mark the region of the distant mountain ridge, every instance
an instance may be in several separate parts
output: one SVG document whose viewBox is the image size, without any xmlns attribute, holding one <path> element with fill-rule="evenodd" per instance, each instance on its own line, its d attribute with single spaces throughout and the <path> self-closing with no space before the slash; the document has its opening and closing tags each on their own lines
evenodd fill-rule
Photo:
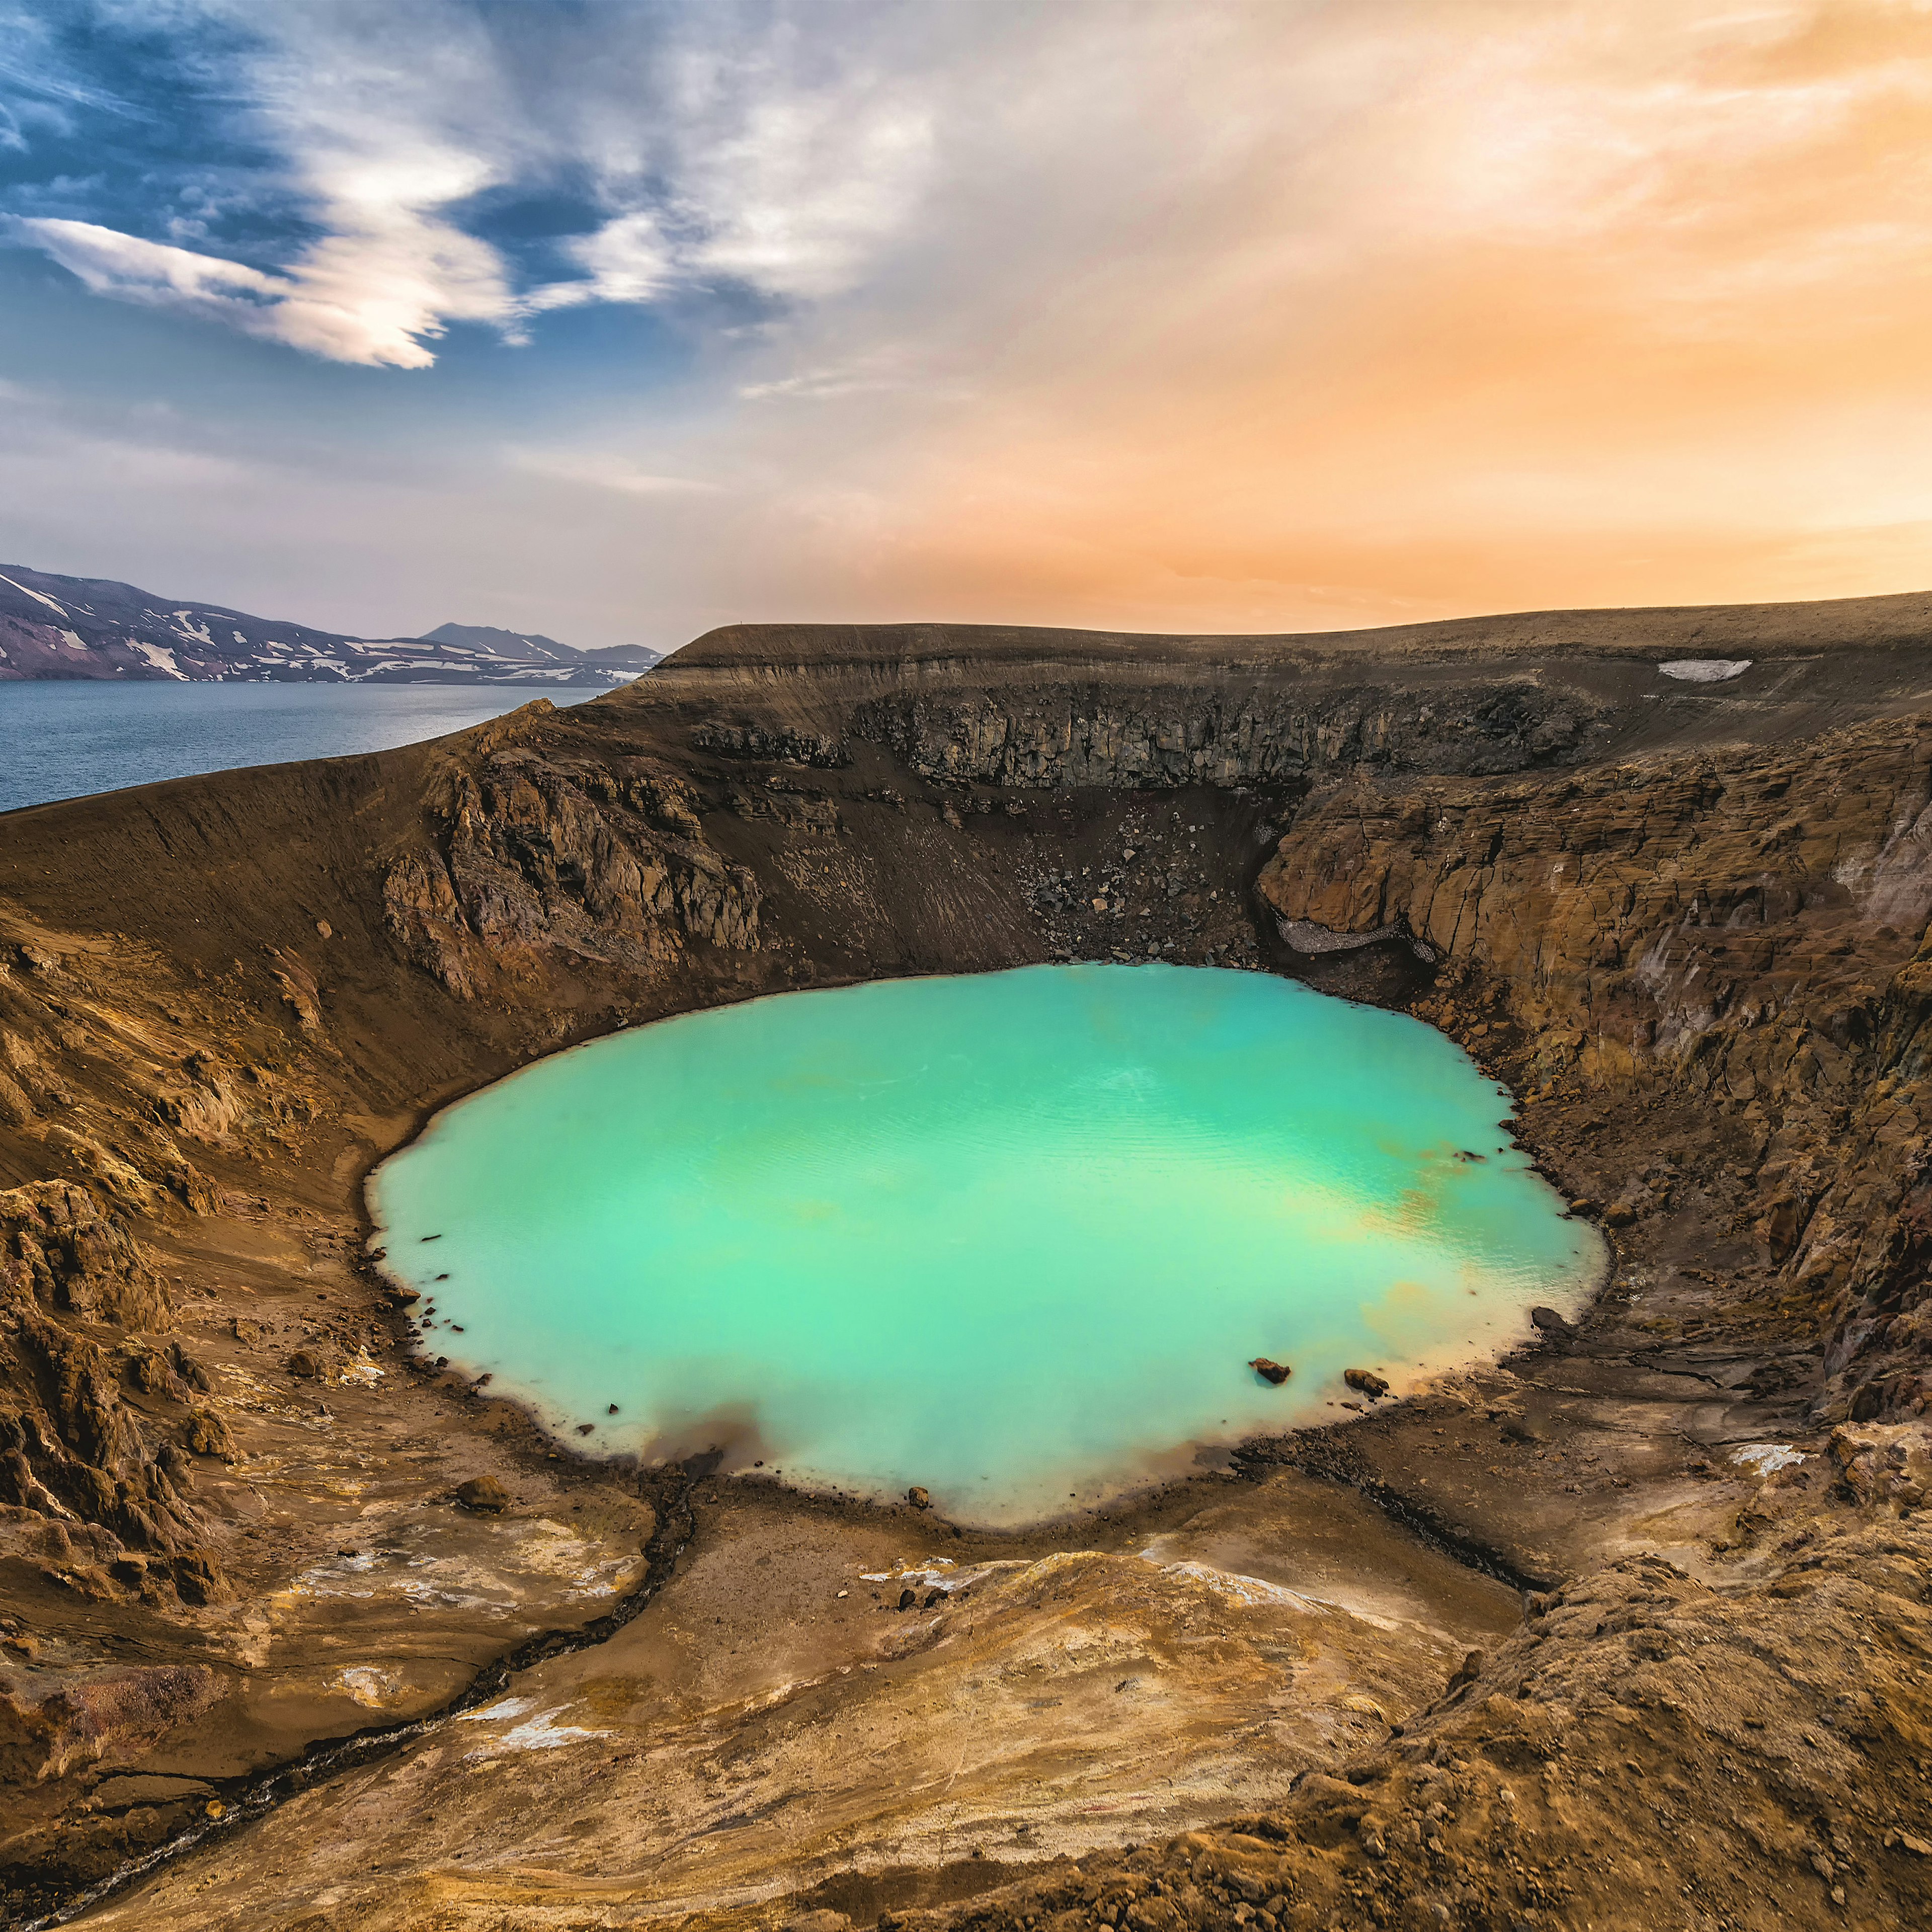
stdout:
<svg viewBox="0 0 1932 1932">
<path fill-rule="evenodd" d="M 367 640 L 260 617 L 224 607 L 170 600 L 118 580 L 80 578 L 0 565 L 0 681 L 68 680 L 509 684 L 606 688 L 626 682 L 659 662 L 663 654 L 638 646 L 582 651 L 540 634 L 447 622 L 420 638 Z"/>
<path fill-rule="evenodd" d="M 446 622 L 424 634 L 421 641 L 442 643 L 464 647 L 492 649 L 520 648 L 534 652 L 572 656 L 571 649 L 542 634 L 523 634 L 496 627 Z"/>
</svg>

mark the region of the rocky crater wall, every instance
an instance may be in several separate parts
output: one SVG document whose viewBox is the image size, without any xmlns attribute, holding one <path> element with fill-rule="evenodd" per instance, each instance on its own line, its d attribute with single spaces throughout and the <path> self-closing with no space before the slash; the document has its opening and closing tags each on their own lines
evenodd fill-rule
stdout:
<svg viewBox="0 0 1932 1932">
<path fill-rule="evenodd" d="M 1312 794 L 1256 880 L 1258 898 L 1278 916 L 1348 934 L 1397 927 L 1424 941 L 1537 1040 L 1535 1063 L 1546 1079 L 1572 1072 L 1607 1094 L 1687 1093 L 1735 1119 L 1759 1212 L 1753 1230 L 1778 1272 L 1775 1292 L 1799 1301 L 1818 1324 L 1829 1400 L 1881 1413 L 1918 1399 L 1924 1308 L 1926 919 L 1932 908 L 1932 730 L 1916 718 L 1834 731 L 1796 753 L 1747 751 L 1622 761 L 1544 782 L 1443 780 L 1398 787 L 1363 773 Z"/>
<path fill-rule="evenodd" d="M 364 1258 L 361 1178 L 436 1108 L 546 1050 L 690 1007 L 812 983 L 1095 956 L 1267 967 L 1409 1009 L 1454 1034 L 1521 1094 L 1552 1169 L 1589 1191 L 1621 1253 L 1601 1320 L 1627 1374 L 1816 1426 L 1903 1430 L 1924 1412 L 1932 1352 L 1932 1177 L 1926 1166 L 1925 1003 L 1932 990 L 1932 657 L 1920 603 L 1871 608 L 1510 620 L 1382 640 L 1121 640 L 1034 632 L 736 631 L 694 646 L 635 686 L 565 712 L 543 704 L 429 747 L 167 785 L 11 815 L 0 867 L 0 1756 L 22 1819 L 0 1859 L 19 1887 L 74 1886 L 179 1828 L 195 1804 L 316 1742 L 436 1710 L 514 1641 L 588 1621 L 637 1580 L 658 1514 L 631 1472 L 574 1465 L 513 1411 L 425 1356 Z M 1402 1507 L 1455 1549 L 1504 1543 L 1509 1482 L 1484 1463 L 1461 1517 L 1426 1484 L 1402 1488 Z M 1752 663 L 1721 684 L 1673 686 L 1656 662 L 1691 650 Z M 166 1802 L 96 1802 L 109 1772 L 175 1780 Z M 1510 1544 L 1508 1574 L 1554 1572 L 1549 1529 Z M 1574 1395 L 1590 1338 L 1551 1334 Z M 56 1653 L 32 1634 L 52 1622 L 76 1634 Z M 1628 1312 L 1639 1288 L 1663 1296 L 1663 1313 Z"/>
<path fill-rule="evenodd" d="M 911 694 L 858 706 L 850 722 L 853 734 L 887 748 L 925 778 L 942 783 L 976 782 L 1033 788 L 1282 784 L 1334 767 L 1368 762 L 1403 771 L 1504 772 L 1574 759 L 1603 728 L 1597 706 L 1522 675 L 1411 695 L 1367 685 L 1318 690 L 1301 698 L 1258 689 L 1239 695 L 1207 687 L 1124 694 L 1095 685 L 1076 692 L 1002 692 L 951 700 Z"/>
</svg>

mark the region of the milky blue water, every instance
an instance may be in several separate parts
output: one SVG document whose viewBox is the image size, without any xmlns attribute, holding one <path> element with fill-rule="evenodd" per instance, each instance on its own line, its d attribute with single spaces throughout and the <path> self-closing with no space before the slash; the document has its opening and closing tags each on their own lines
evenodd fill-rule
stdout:
<svg viewBox="0 0 1932 1932">
<path fill-rule="evenodd" d="M 0 681 L 0 811 L 223 769 L 385 749 L 446 734 L 499 715 L 541 695 L 563 706 L 598 694 L 593 689 L 422 685 L 338 685 L 156 681 L 133 683 L 80 680 Z"/>
<path fill-rule="evenodd" d="M 540 1061 L 447 1110 L 373 1177 L 370 1198 L 394 1276 L 430 1298 L 429 1348 L 528 1402 L 578 1447 L 661 1456 L 717 1446 L 801 1484 L 889 1496 L 920 1484 L 942 1510 L 964 1520 L 1012 1522 L 1100 1500 L 1253 1430 L 1337 1419 L 1345 1368 L 1372 1368 L 1400 1390 L 1527 1336 L 1530 1305 L 1579 1304 L 1600 1266 L 1600 1244 L 1508 1144 L 1507 1096 L 1445 1037 L 1411 1018 L 1345 1003 L 1266 974 L 1162 966 L 1080 965 L 890 982 L 775 997 L 646 1026 Z M 1246 1364 L 1258 1354 L 1292 1364 L 1289 1384 L 1270 1388 Z"/>
</svg>

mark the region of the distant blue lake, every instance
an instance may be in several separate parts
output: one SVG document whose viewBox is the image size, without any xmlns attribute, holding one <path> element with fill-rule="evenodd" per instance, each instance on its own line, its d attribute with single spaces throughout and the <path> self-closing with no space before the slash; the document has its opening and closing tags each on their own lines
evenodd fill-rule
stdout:
<svg viewBox="0 0 1932 1932">
<path fill-rule="evenodd" d="M 383 749 L 443 735 L 509 711 L 541 694 L 565 706 L 598 694 L 595 690 L 416 685 L 334 685 L 158 682 L 135 684 L 80 680 L 0 682 L 0 811 L 211 771 Z"/>
<path fill-rule="evenodd" d="M 1036 1519 L 1129 1490 L 1205 1444 L 1338 1418 L 1348 1367 L 1377 1371 L 1399 1392 L 1527 1339 L 1532 1304 L 1576 1307 L 1603 1264 L 1600 1238 L 1573 1219 L 1501 1126 L 1510 1102 L 1453 1042 L 1413 1018 L 1348 1004 L 1262 973 L 1086 964 L 778 995 L 647 1025 L 544 1060 L 448 1109 L 374 1174 L 369 1196 L 392 1277 L 419 1291 L 426 1346 L 530 1406 L 567 1441 L 593 1451 L 668 1455 L 717 1446 L 803 1484 L 891 1496 L 918 1483 L 949 1515 L 993 1522 Z M 1258 1354 L 1292 1365 L 1288 1386 L 1270 1387 L 1248 1364 Z"/>
</svg>

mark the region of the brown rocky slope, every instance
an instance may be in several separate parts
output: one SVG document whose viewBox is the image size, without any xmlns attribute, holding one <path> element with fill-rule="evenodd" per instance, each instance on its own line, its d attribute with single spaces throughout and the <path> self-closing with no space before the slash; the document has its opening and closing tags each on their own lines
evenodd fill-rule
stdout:
<svg viewBox="0 0 1932 1932">
<path fill-rule="evenodd" d="M 1932 1335 L 1922 1028 L 1932 976 L 1932 598 L 1705 612 L 1556 614 L 1330 638 L 1146 639 L 953 628 L 742 628 L 700 640 L 637 686 L 565 713 L 540 705 L 430 747 L 196 780 L 11 814 L 0 857 L 0 1657 L 7 1868 L 20 1912 L 41 1910 L 214 1817 L 250 1816 L 95 1910 L 151 1924 L 496 1925 L 919 1910 L 980 1891 L 987 1922 L 1563 1924 L 1906 1923 L 1927 1868 L 1923 1383 Z M 926 1562 L 902 1513 L 831 1508 L 710 1472 L 580 1462 L 425 1358 L 363 1253 L 361 1178 L 440 1104 L 557 1045 L 703 1004 L 859 976 L 1151 955 L 1288 971 L 1433 1019 L 1526 1096 L 1524 1138 L 1612 1232 L 1617 1266 L 1581 1330 L 1328 1431 L 1274 1443 L 1099 1518 L 1004 1538 L 938 1532 L 1011 1606 L 992 1622 L 832 1618 L 778 1677 L 735 1684 L 677 1634 L 733 1615 L 748 1655 L 868 1565 Z M 948 1708 L 982 1672 L 1124 1623 L 1144 1630 L 1169 1716 L 1119 1733 L 1163 1742 L 1104 1802 L 1072 1766 L 1124 1706 L 1016 1698 L 925 1796 L 836 1740 L 878 1670 Z M 490 1760 L 524 1766 L 514 1804 L 485 1803 L 439 1714 L 530 1642 L 511 1690 L 592 1701 L 600 1720 Z M 691 1797 L 644 1825 L 608 1738 L 661 1752 L 672 1714 L 599 1672 L 626 1643 L 692 1726 Z M 356 1778 L 380 1778 L 489 1834 L 487 1856 L 427 1832 L 406 1803 L 378 1896 L 354 1887 Z M 729 1856 L 665 1860 L 705 1808 L 718 1750 L 789 1810 Z M 430 1731 L 362 1754 L 378 1770 L 286 1768 L 318 1747 L 422 1720 Z M 810 1772 L 762 1712 L 802 1696 L 824 1706 Z M 1283 1600 L 1314 1565 L 1342 1611 L 1318 1628 Z M 1170 1633 L 1190 1624 L 1254 1659 L 1228 1675 Z M 1230 1756 L 1227 1714 L 1246 1696 L 1277 1714 Z M 798 1810 L 799 1780 L 846 1790 L 836 1826 Z M 1682 657 L 1751 661 L 1717 683 L 1660 674 Z M 771 1564 L 800 1574 L 797 1602 L 747 1585 Z M 1262 1804 L 1238 1830 L 1216 1827 L 1241 1787 Z M 1509 1585 L 1546 1594 L 1514 1636 Z M 1494 1657 L 1436 1695 L 1472 1640 Z M 1365 1507 L 1384 1527 L 1319 1538 Z"/>
</svg>

